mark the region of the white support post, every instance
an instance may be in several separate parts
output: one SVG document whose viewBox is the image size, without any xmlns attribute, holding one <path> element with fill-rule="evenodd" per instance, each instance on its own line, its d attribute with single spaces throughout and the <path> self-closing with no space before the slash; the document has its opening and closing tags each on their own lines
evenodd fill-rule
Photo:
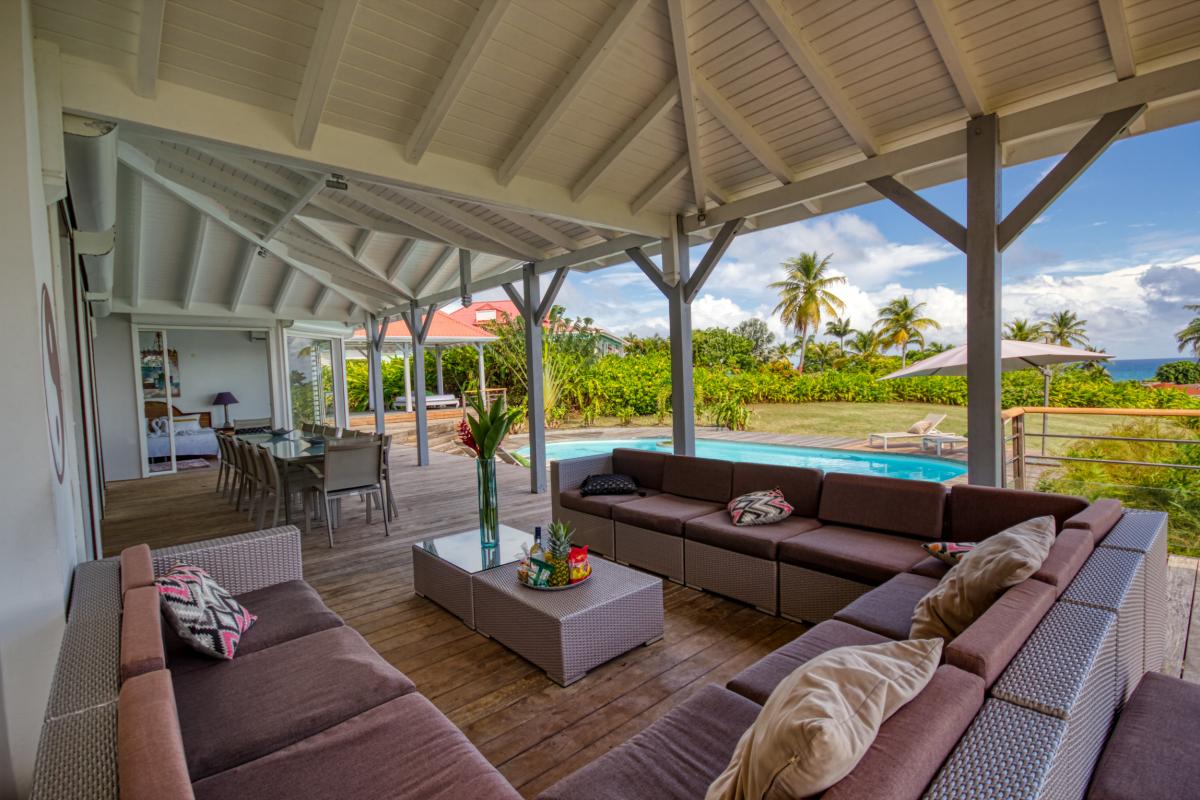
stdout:
<svg viewBox="0 0 1200 800">
<path fill-rule="evenodd" d="M 410 366 L 410 350 L 408 345 L 402 345 L 402 354 L 404 370 L 405 413 L 413 413 L 413 403 L 412 380 Z"/>
<path fill-rule="evenodd" d="M 346 428 L 349 424 L 349 408 L 346 375 L 345 342 L 342 338 L 333 338 L 331 352 L 333 364 L 333 380 L 334 420 L 337 427 Z"/>
<path fill-rule="evenodd" d="M 443 366 L 442 359 L 442 348 L 438 345 L 435 349 L 436 377 L 437 394 L 444 394 Z"/>
<path fill-rule="evenodd" d="M 415 418 L 417 454 L 418 466 L 428 466 L 430 462 L 429 449 L 428 419 L 426 403 L 426 383 L 424 345 L 428 332 L 429 323 L 435 312 L 435 306 L 430 306 L 424 314 L 421 308 L 413 304 L 406 315 L 406 321 L 409 328 L 412 342 L 413 368 L 416 389 Z"/>
<path fill-rule="evenodd" d="M 388 322 L 388 317 L 378 318 L 373 315 L 368 315 L 369 363 L 369 371 L 374 377 L 371 387 L 375 420 L 375 429 L 377 433 L 382 434 L 386 432 L 386 425 L 382 370 L 382 346 L 386 333 Z"/>
<path fill-rule="evenodd" d="M 668 304 L 671 363 L 673 450 L 676 455 L 695 456 L 695 398 L 694 394 L 691 304 L 687 296 L 687 289 L 690 267 L 687 238 L 677 221 L 675 235 L 662 240 L 662 258 Z"/>
<path fill-rule="evenodd" d="M 1003 475 L 1003 440 L 1000 413 L 1000 393 L 1001 291 L 1002 275 L 998 228 L 1001 205 L 1001 155 L 998 120 L 995 115 L 984 115 L 967 123 L 967 339 L 970 350 L 967 375 L 968 389 L 968 481 L 974 485 L 1000 486 Z"/>
<path fill-rule="evenodd" d="M 478 353 L 478 389 L 482 397 L 486 390 L 485 371 L 484 346 L 482 343 L 477 343 L 476 346 Z"/>
<path fill-rule="evenodd" d="M 540 278 L 533 264 L 526 264 L 523 269 L 523 286 L 525 314 L 525 356 L 526 360 L 528 444 L 531 479 L 531 492 L 538 494 L 547 492 L 543 371 L 543 332 L 542 328 Z"/>
</svg>

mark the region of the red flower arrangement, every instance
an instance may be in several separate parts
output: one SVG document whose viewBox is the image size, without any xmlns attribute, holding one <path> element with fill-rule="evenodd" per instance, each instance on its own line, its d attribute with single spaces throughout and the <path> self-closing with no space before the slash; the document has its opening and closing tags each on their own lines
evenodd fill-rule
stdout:
<svg viewBox="0 0 1200 800">
<path fill-rule="evenodd" d="M 476 442 L 471 429 L 465 418 L 460 424 L 458 428 L 459 439 L 460 443 L 473 451 L 477 456 L 481 453 Z"/>
</svg>

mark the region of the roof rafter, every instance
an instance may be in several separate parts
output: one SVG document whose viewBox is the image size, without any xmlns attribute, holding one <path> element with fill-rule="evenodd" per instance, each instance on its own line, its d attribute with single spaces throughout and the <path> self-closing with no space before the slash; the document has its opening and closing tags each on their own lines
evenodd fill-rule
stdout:
<svg viewBox="0 0 1200 800">
<path fill-rule="evenodd" d="M 372 284 L 379 283 L 409 299 L 411 295 L 405 287 L 398 287 L 391 285 L 382 273 L 364 262 L 354 255 L 353 250 L 334 236 L 321 222 L 302 218 L 296 218 L 295 222 L 298 226 L 312 236 L 316 237 L 323 245 L 336 253 L 339 257 L 332 260 L 344 262 L 346 267 L 361 272 L 361 278 Z"/>
<path fill-rule="evenodd" d="M 165 8 L 165 0 L 143 0 L 141 10 L 136 61 L 135 92 L 142 97 L 153 98 L 156 92 L 158 68 Z"/>
<path fill-rule="evenodd" d="M 275 212 L 235 194 L 223 185 L 219 186 L 204 181 L 189 173 L 182 171 L 168 161 L 158 160 L 155 164 L 155 171 L 160 175 L 180 185 L 202 194 L 219 203 L 232 212 L 236 212 L 259 222 L 268 228 L 274 222 Z"/>
<path fill-rule="evenodd" d="M 693 77 L 706 106 L 718 120 L 776 179 L 785 184 L 793 181 L 793 175 L 790 167 L 754 128 L 719 92 L 709 81 L 697 72 Z"/>
<path fill-rule="evenodd" d="M 203 260 L 204 243 L 207 230 L 208 219 L 207 215 L 200 213 L 192 244 L 190 260 L 182 303 L 182 307 L 186 310 L 192 307 L 196 291 L 198 287 L 203 267 Z"/>
<path fill-rule="evenodd" d="M 256 161 L 229 153 L 223 150 L 213 149 L 202 151 L 209 157 L 226 165 L 291 196 L 301 191 L 302 184 L 286 176 L 271 169 L 266 165 Z"/>
<path fill-rule="evenodd" d="M 387 279 L 394 283 L 397 275 L 401 272 L 417 246 L 417 240 L 413 238 L 406 238 L 392 260 L 387 271 Z"/>
<path fill-rule="evenodd" d="M 290 293 L 297 279 L 299 273 L 295 268 L 289 265 L 286 270 L 284 277 L 277 292 L 272 308 L 272 311 L 277 317 L 286 304 L 288 294 Z"/>
<path fill-rule="evenodd" d="M 638 138 L 644 132 L 680 102 L 679 83 L 677 78 L 670 81 L 641 113 L 587 170 L 573 186 L 571 192 L 572 199 L 578 200 L 592 190 L 607 171 Z"/>
<path fill-rule="evenodd" d="M 682 0 L 666 0 L 668 10 L 681 110 L 684 124 L 687 153 L 687 162 L 690 170 L 693 198 L 698 210 L 703 213 L 706 205 L 705 179 L 700 147 L 696 109 L 696 102 L 685 14 Z M 639 197 L 630 207 L 636 215 L 644 205 Z"/>
<path fill-rule="evenodd" d="M 315 316 L 318 316 L 322 307 L 327 303 L 332 293 L 328 286 L 324 286 L 320 291 L 314 303 L 310 308 L 310 313 Z"/>
<path fill-rule="evenodd" d="M 352 287 L 367 296 L 378 298 L 402 298 L 407 301 L 406 297 L 393 287 L 365 273 L 357 265 L 347 264 L 343 254 L 323 241 L 316 240 L 306 235 L 307 231 L 294 225 L 282 230 L 275 241 L 283 244 L 293 260 L 286 263 L 293 263 L 296 252 L 305 255 L 304 261 L 334 277 L 338 283 Z"/>
<path fill-rule="evenodd" d="M 324 5 L 309 53 L 293 116 L 293 134 L 296 145 L 304 149 L 311 149 L 332 85 L 334 76 L 359 0 L 339 0 Z"/>
<path fill-rule="evenodd" d="M 358 238 L 353 247 L 352 251 L 354 258 L 361 261 L 364 253 L 370 246 L 377 233 L 374 229 L 366 228 L 359 234 Z"/>
<path fill-rule="evenodd" d="M 969 116 L 974 117 L 986 113 L 989 107 L 984 102 L 977 80 L 965 59 L 964 50 L 954 30 L 943 0 L 916 0 L 919 11 Z"/>
<path fill-rule="evenodd" d="M 479 217 L 472 212 L 442 198 L 431 195 L 411 193 L 404 195 L 410 200 L 442 216 L 446 217 L 527 259 L 535 260 L 546 255 L 530 244 L 504 230 L 498 226 Z"/>
<path fill-rule="evenodd" d="M 134 182 L 134 210 L 133 217 L 135 229 L 132 241 L 130 268 L 130 306 L 136 309 L 141 303 L 142 281 L 142 254 L 146 252 L 145 241 L 146 222 L 145 217 L 144 185 L 145 181 L 143 177 L 139 175 Z"/>
<path fill-rule="evenodd" d="M 263 237 L 263 241 L 268 241 L 276 236 L 294 217 L 301 212 L 324 186 L 325 182 L 324 175 L 316 179 L 299 195 L 266 232 Z"/>
<path fill-rule="evenodd" d="M 393 218 L 381 219 L 341 203 L 334 198 L 318 194 L 311 199 L 309 205 L 351 224 L 385 233 L 389 233 L 407 237 L 437 242 L 438 240 L 430 234 Z"/>
<path fill-rule="evenodd" d="M 492 209 L 494 213 L 531 232 L 548 242 L 569 251 L 578 249 L 583 246 L 580 242 L 554 227 L 530 214 L 504 209 Z"/>
<path fill-rule="evenodd" d="M 237 176 L 203 160 L 201 156 L 195 152 L 181 150 L 159 142 L 149 141 L 136 144 L 140 149 L 155 156 L 157 160 L 168 163 L 174 168 L 214 184 L 226 191 L 241 195 L 282 213 L 288 209 L 288 200 L 274 192 L 252 184 Z"/>
<path fill-rule="evenodd" d="M 511 0 L 484 0 L 475 15 L 463 39 L 458 46 L 429 103 L 425 109 L 405 148 L 405 157 L 409 162 L 418 163 L 436 135 L 439 128 L 448 113 Z"/>
<path fill-rule="evenodd" d="M 630 27 L 650 0 L 621 0 L 617 7 L 611 11 L 602 27 L 592 38 L 586 48 L 564 80 L 556 89 L 527 128 L 498 170 L 498 181 L 507 186 L 532 155 L 534 151 L 575 99 L 607 55 L 613 50 L 623 33 Z"/>
<path fill-rule="evenodd" d="M 420 299 L 426 291 L 436 280 L 452 257 L 458 250 L 448 245 L 437 258 L 434 263 L 417 282 L 414 289 L 414 295 Z"/>
<path fill-rule="evenodd" d="M 1119 80 L 1135 76 L 1136 68 L 1130 34 L 1124 6 L 1124 0 L 1099 0 L 1103 23 L 1116 75 Z"/>
<path fill-rule="evenodd" d="M 254 260 L 260 248 L 252 242 L 246 241 L 229 304 L 230 311 L 234 313 L 238 312 L 244 299 L 245 293 L 252 270 Z M 330 289 L 326 285 L 326 290 Z"/>
<path fill-rule="evenodd" d="M 689 164 L 690 154 L 684 154 L 665 170 L 657 176 L 653 182 L 632 202 L 631 209 L 636 213 L 655 201 L 672 185 L 682 178 L 686 172 L 690 169 Z"/>
</svg>

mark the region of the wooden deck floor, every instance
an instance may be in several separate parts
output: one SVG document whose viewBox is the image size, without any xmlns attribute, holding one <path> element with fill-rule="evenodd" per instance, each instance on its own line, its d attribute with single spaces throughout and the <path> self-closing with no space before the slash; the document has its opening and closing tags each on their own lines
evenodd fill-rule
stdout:
<svg viewBox="0 0 1200 800">
<path fill-rule="evenodd" d="M 399 519 L 387 539 L 378 518 L 367 527 L 362 504 L 348 501 L 332 551 L 321 529 L 304 539 L 305 576 L 327 602 L 459 726 L 520 792 L 529 797 L 635 734 L 704 684 L 724 681 L 772 650 L 799 635 L 805 627 L 732 602 L 666 582 L 664 586 L 665 638 L 610 662 L 566 689 L 557 686 L 538 670 L 493 641 L 476 634 L 434 604 L 412 594 L 411 541 L 471 527 L 476 523 L 474 464 L 466 458 L 434 452 L 431 467 L 418 469 L 407 447 L 393 455 Z M 253 526 L 214 494 L 216 469 L 201 469 L 170 476 L 109 484 L 104 534 L 107 555 L 142 541 L 156 547 L 252 530 Z M 527 470 L 500 463 L 501 518 L 505 523 L 527 527 L 549 521 L 550 497 L 529 494 Z"/>
</svg>

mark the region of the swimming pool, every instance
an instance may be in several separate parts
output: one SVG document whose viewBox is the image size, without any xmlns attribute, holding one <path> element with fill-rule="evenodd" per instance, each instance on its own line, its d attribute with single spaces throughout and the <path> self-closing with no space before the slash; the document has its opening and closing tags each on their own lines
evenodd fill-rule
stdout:
<svg viewBox="0 0 1200 800">
<path fill-rule="evenodd" d="M 966 474 L 965 464 L 942 459 L 886 453 L 865 452 L 708 439 L 696 439 L 696 456 L 736 461 L 816 468 L 824 471 L 874 475 L 915 480 L 944 481 Z M 607 453 L 616 448 L 628 448 L 666 452 L 671 452 L 671 446 L 662 439 L 639 439 L 562 441 L 547 443 L 547 460 L 560 460 Z M 516 451 L 523 457 L 528 457 L 528 447 Z"/>
</svg>

